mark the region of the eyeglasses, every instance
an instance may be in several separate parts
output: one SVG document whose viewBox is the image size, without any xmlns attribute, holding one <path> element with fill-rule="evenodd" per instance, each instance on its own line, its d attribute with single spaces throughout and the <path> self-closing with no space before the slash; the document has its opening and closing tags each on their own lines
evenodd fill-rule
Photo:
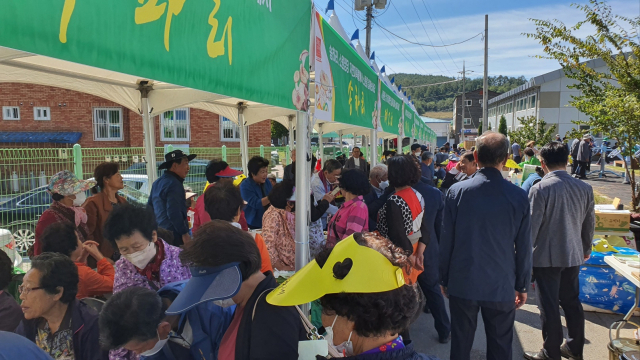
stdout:
<svg viewBox="0 0 640 360">
<path fill-rule="evenodd" d="M 36 287 L 30 288 L 23 286 L 25 285 L 20 285 L 18 288 L 18 292 L 21 294 L 28 295 L 31 291 L 36 290 L 45 289 L 42 287 Z"/>
</svg>

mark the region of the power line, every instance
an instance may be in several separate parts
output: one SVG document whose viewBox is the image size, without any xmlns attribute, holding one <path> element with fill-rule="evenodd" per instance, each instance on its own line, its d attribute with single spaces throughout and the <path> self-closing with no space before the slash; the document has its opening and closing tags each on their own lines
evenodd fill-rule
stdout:
<svg viewBox="0 0 640 360">
<path fill-rule="evenodd" d="M 410 54 L 405 55 L 405 53 L 401 48 L 401 46 L 396 45 L 391 39 L 390 37 L 383 33 L 385 36 L 392 44 L 412 66 L 416 69 L 418 73 L 422 73 L 421 72 L 416 65 L 421 66 L 412 58 Z M 423 67 L 422 72 L 427 73 L 427 72 Z M 413 59 L 413 61 L 409 60 L 408 56 L 407 55 Z"/>
<path fill-rule="evenodd" d="M 433 25 L 443 45 L 444 45 L 444 42 L 436 25 L 427 6 L 425 0 L 421 0 Z M 458 70 L 460 70 L 449 52 L 447 47 L 445 47 L 445 49 L 451 60 L 454 64 Z M 413 0 L 411 0 L 412 4 L 413 6 Z M 415 6 L 414 4 L 414 8 L 415 10 Z M 416 9 L 416 13 L 418 13 L 417 11 Z M 420 20 L 421 22 L 422 24 L 422 20 Z M 424 24 L 423 27 L 424 29 Z"/>
<path fill-rule="evenodd" d="M 418 85 L 406 86 L 403 88 L 407 89 L 412 88 L 426 87 L 444 84 L 451 83 L 455 82 L 462 81 L 462 79 L 457 79 L 453 80 L 444 82 L 428 84 Z"/>
<path fill-rule="evenodd" d="M 483 35 L 483 32 L 481 32 L 472 37 L 462 41 L 455 43 L 443 45 L 424 44 L 410 41 L 394 33 L 387 29 L 375 20 L 374 20 L 379 27 L 390 34 L 406 42 L 416 45 L 431 47 L 445 47 L 457 45 L 467 42 L 479 36 Z"/>
<path fill-rule="evenodd" d="M 391 4 L 405 25 L 416 41 L 417 43 L 418 39 L 417 38 L 400 13 L 397 8 L 394 4 Z M 442 60 L 436 52 L 440 61 L 443 65 L 446 72 L 448 72 L 451 76 L 451 73 Z M 435 64 L 435 62 L 429 55 L 424 48 L 421 47 L 421 50 L 426 54 L 430 61 L 431 61 Z M 437 65 L 438 69 L 441 69 Z M 431 41 L 430 38 L 429 41 Z"/>
</svg>

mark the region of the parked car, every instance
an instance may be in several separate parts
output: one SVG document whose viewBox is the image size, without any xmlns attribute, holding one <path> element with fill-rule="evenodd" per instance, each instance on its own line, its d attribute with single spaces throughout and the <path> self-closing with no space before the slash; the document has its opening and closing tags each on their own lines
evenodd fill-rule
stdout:
<svg viewBox="0 0 640 360">
<path fill-rule="evenodd" d="M 47 186 L 43 186 L 18 195 L 0 204 L 0 231 L 7 230 L 11 233 L 15 241 L 15 248 L 19 253 L 24 254 L 35 241 L 35 230 L 37 222 L 42 213 L 48 208 L 52 202 L 51 196 L 47 190 Z M 138 190 L 134 187 L 125 184 L 125 188 L 119 192 L 123 196 L 130 202 L 135 203 L 146 204 L 148 200 L 148 195 Z M 88 191 L 86 196 L 92 196 Z"/>
<path fill-rule="evenodd" d="M 209 161 L 195 159 L 190 162 L 190 171 L 184 183 L 185 186 L 191 187 L 194 192 L 198 193 L 202 193 L 206 184 L 206 167 Z M 147 172 L 146 163 L 134 163 L 128 168 L 120 172 L 123 176 L 127 175 L 144 175 L 146 178 Z M 160 177 L 164 172 L 164 170 L 157 170 L 157 176 Z M 145 190 L 140 190 L 149 194 L 150 187 Z M 157 166 L 161 165 L 161 161 Z"/>
<path fill-rule="evenodd" d="M 22 263 L 22 256 L 18 252 L 16 248 L 15 240 L 12 234 L 9 230 L 4 229 L 0 229 L 0 247 L 8 256 L 13 263 L 14 268 L 18 266 Z"/>
</svg>

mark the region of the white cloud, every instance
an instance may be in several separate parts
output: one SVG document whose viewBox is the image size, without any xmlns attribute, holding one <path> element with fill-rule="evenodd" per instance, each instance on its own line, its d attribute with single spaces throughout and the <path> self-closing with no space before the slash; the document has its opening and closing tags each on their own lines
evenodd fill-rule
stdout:
<svg viewBox="0 0 640 360">
<path fill-rule="evenodd" d="M 533 39 L 529 39 L 520 34 L 535 32 L 535 26 L 528 18 L 547 19 L 556 18 L 571 26 L 584 19 L 583 13 L 568 4 L 552 5 L 525 8 L 489 13 L 489 75 L 523 76 L 530 78 L 558 69 L 557 61 L 537 59 L 532 56 L 543 55 L 541 46 Z M 434 49 L 409 44 L 388 34 L 383 34 L 383 30 L 374 26 L 372 41 L 372 49 L 394 72 L 423 73 L 454 75 L 462 68 L 462 60 L 466 61 L 467 69 L 474 70 L 472 77 L 482 76 L 484 44 L 480 37 L 463 44 L 449 47 L 449 53 L 443 48 L 436 48 L 439 58 Z M 435 20 L 445 42 L 459 42 L 484 30 L 484 14 L 456 17 Z M 432 24 L 422 15 L 425 29 L 430 33 L 430 41 L 419 21 L 407 23 L 419 42 L 441 44 Z M 638 4 L 634 1 L 609 2 L 615 14 L 638 14 Z M 403 23 L 387 26 L 383 17 L 379 19 L 387 29 L 408 40 L 415 41 L 414 37 Z M 403 52 L 410 55 L 409 62 L 392 43 L 400 46 Z M 583 29 L 580 34 L 587 34 L 589 30 Z M 445 71 L 445 65 L 450 71 Z M 425 50 L 431 59 L 426 55 Z"/>
</svg>

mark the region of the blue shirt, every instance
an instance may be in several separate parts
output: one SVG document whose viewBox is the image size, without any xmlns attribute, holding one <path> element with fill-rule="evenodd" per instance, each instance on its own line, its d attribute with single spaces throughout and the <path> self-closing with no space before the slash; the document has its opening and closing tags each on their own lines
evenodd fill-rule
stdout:
<svg viewBox="0 0 640 360">
<path fill-rule="evenodd" d="M 532 250 L 530 216 L 530 207 L 527 195 L 522 189 L 505 180 L 500 171 L 494 168 L 482 168 L 470 179 L 457 183 L 450 188 L 446 195 L 440 239 L 440 266 L 441 284 L 446 287 L 451 295 L 468 300 L 502 302 L 516 300 L 514 291 L 527 292 L 532 270 Z"/>
<path fill-rule="evenodd" d="M 243 199 L 247 204 L 244 210 L 247 223 L 250 228 L 257 229 L 262 228 L 262 220 L 265 210 L 261 200 L 268 195 L 272 189 L 272 185 L 270 181 L 266 181 L 264 184 L 264 194 L 260 184 L 257 184 L 251 177 L 247 177 L 240 185 L 241 194 Z"/>
<path fill-rule="evenodd" d="M 148 202 L 148 207 L 153 210 L 159 227 L 174 232 L 174 244 L 182 245 L 182 235 L 189 233 L 189 228 L 187 220 L 187 209 L 183 184 L 184 180 L 174 173 L 167 170 L 163 175 L 154 182 L 151 191 Z"/>
<path fill-rule="evenodd" d="M 520 145 L 516 143 L 513 143 L 511 146 L 514 157 L 516 157 L 520 156 Z"/>
<path fill-rule="evenodd" d="M 431 165 L 427 165 L 423 163 L 425 162 L 420 162 L 421 169 L 422 173 L 421 175 L 428 180 L 430 186 L 434 184 L 433 178 L 434 176 L 434 173 L 431 167 Z"/>
<path fill-rule="evenodd" d="M 534 172 L 533 174 L 532 172 L 524 182 L 521 187 L 524 191 L 528 194 L 533 184 L 536 180 L 540 180 L 542 179 L 538 174 Z"/>
<path fill-rule="evenodd" d="M 18 359 L 41 360 L 51 360 L 50 356 L 38 347 L 35 343 L 20 335 L 4 331 L 0 331 L 0 360 L 13 360 Z"/>
</svg>

